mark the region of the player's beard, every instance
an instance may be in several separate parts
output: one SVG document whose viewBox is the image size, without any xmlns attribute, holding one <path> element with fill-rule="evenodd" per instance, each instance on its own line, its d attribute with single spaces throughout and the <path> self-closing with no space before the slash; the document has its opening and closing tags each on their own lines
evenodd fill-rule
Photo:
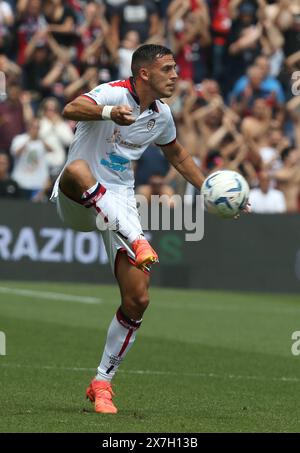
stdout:
<svg viewBox="0 0 300 453">
<path fill-rule="evenodd" d="M 171 90 L 170 87 L 166 86 L 162 89 L 159 88 L 159 84 L 154 81 L 151 81 L 150 84 L 152 91 L 156 93 L 156 98 L 168 98 L 172 96 L 174 91 L 174 89 Z"/>
</svg>

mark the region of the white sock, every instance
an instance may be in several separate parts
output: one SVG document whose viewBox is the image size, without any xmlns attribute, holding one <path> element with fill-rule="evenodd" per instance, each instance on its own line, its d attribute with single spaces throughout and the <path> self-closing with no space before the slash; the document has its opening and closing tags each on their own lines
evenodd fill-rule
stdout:
<svg viewBox="0 0 300 453">
<path fill-rule="evenodd" d="M 111 381 L 121 362 L 124 358 L 134 342 L 137 330 L 141 324 L 142 321 L 134 321 L 127 318 L 122 312 L 120 308 L 119 308 L 116 314 L 113 318 L 109 327 L 104 350 L 101 361 L 97 370 L 96 380 L 100 380 Z"/>
</svg>

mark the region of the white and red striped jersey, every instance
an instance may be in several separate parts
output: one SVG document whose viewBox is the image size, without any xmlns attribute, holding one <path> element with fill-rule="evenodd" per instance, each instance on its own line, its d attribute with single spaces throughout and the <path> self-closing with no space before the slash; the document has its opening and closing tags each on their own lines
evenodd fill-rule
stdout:
<svg viewBox="0 0 300 453">
<path fill-rule="evenodd" d="M 120 186 L 129 188 L 133 190 L 134 184 L 134 177 L 131 162 L 140 158 L 145 149 L 152 143 L 162 146 L 176 141 L 176 130 L 169 106 L 159 100 L 155 101 L 141 115 L 139 101 L 135 90 L 133 78 L 102 84 L 83 96 L 100 105 L 129 105 L 133 110 L 132 115 L 136 117 L 135 123 L 128 126 L 121 126 L 109 120 L 101 121 L 81 121 L 77 123 L 75 136 L 71 144 L 66 165 L 76 159 L 83 159 L 87 161 L 96 179 L 108 189 L 120 191 Z"/>
</svg>

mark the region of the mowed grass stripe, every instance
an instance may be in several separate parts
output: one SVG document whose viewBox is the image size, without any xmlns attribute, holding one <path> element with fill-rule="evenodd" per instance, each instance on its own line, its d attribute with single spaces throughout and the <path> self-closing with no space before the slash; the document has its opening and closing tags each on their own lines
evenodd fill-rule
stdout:
<svg viewBox="0 0 300 453">
<path fill-rule="evenodd" d="M 75 294 L 91 297 L 101 297 L 104 303 L 99 306 L 46 300 L 40 305 L 37 299 L 20 299 L 18 295 L 0 296 L 0 329 L 7 334 L 7 356 L 0 358 L 0 431 L 8 432 L 210 432 L 299 431 L 300 410 L 299 399 L 299 372 L 300 358 L 291 356 L 291 330 L 300 330 L 297 314 L 299 298 L 292 296 L 274 296 L 272 303 L 272 295 L 168 290 L 151 289 L 152 305 L 147 312 L 138 340 L 122 365 L 115 381 L 116 401 L 120 411 L 117 417 L 107 417 L 94 414 L 91 406 L 84 399 L 85 388 L 93 375 L 101 354 L 108 324 L 117 304 L 119 290 L 115 287 L 88 285 L 32 284 L 20 282 L 14 287 L 32 290 Z M 201 303 L 208 306 L 224 306 L 224 310 L 201 310 Z M 281 318 L 271 310 L 287 309 Z M 185 303 L 197 306 L 197 310 L 185 310 Z M 172 301 L 183 307 L 172 310 Z M 226 306 L 235 306 L 236 310 L 226 310 Z M 259 308 L 256 313 L 246 308 Z M 267 313 L 258 311 L 263 306 Z"/>
<path fill-rule="evenodd" d="M 298 313 L 300 305 L 300 298 L 296 296 L 284 295 L 271 297 L 271 295 L 257 294 L 229 293 L 193 291 L 159 290 L 155 288 L 151 292 L 151 304 L 144 317 L 144 322 L 138 336 L 156 337 L 179 340 L 188 343 L 199 343 L 217 347 L 221 345 L 232 349 L 248 351 L 264 352 L 269 354 L 291 357 L 291 336 L 293 332 L 300 329 Z M 81 305 L 74 310 L 70 308 L 69 302 L 54 300 L 49 303 L 39 303 L 39 299 L 20 298 L 13 295 L 0 296 L 0 315 L 22 320 L 32 320 L 70 326 L 85 327 L 91 329 L 106 329 L 118 305 L 118 288 L 109 286 L 83 285 L 54 285 L 51 282 L 50 289 L 67 294 L 71 289 L 86 297 L 91 294 L 102 298 L 102 304 Z M 47 290 L 46 284 L 36 284 L 30 290 Z M 28 282 L 24 287 L 29 288 Z M 234 306 L 234 310 L 229 309 Z"/>
<path fill-rule="evenodd" d="M 289 377 L 285 376 L 281 377 L 259 376 L 251 375 L 252 376 L 242 375 L 236 375 L 232 374 L 224 375 L 219 375 L 215 373 L 199 373 L 177 372 L 166 371 L 150 370 L 125 370 L 121 368 L 118 372 L 119 373 L 131 374 L 145 376 L 151 375 L 166 376 L 174 376 L 179 377 L 181 376 L 197 378 L 209 378 L 222 379 L 245 380 L 271 381 L 288 382 L 300 382 L 300 378 L 296 377 Z M 67 367 L 46 365 L 40 366 L 35 366 L 23 365 L 16 363 L 12 364 L 0 364 L 0 368 L 5 367 L 17 369 L 24 369 L 28 368 L 32 369 L 59 372 L 95 372 L 95 367 Z"/>
<path fill-rule="evenodd" d="M 101 300 L 93 297 L 73 295 L 71 294 L 60 293 L 48 291 L 44 291 L 34 290 L 10 288 L 4 286 L 0 286 L 0 294 L 15 295 L 24 297 L 35 298 L 41 300 L 45 299 L 50 300 L 66 301 L 95 304 L 103 302 Z"/>
</svg>

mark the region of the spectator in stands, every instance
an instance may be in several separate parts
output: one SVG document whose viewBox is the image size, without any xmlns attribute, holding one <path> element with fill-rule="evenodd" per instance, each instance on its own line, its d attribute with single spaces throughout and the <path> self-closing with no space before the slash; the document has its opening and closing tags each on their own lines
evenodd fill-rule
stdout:
<svg viewBox="0 0 300 453">
<path fill-rule="evenodd" d="M 259 147 L 266 145 L 268 141 L 268 135 L 270 130 L 272 126 L 272 111 L 271 109 L 264 99 L 257 99 L 254 101 L 253 108 L 251 114 L 243 119 L 241 127 L 242 132 L 244 136 L 251 139 L 255 141 Z"/>
<path fill-rule="evenodd" d="M 16 23 L 17 33 L 17 60 L 18 64 L 23 65 L 25 62 L 25 54 L 27 46 L 33 36 L 38 32 L 43 31 L 47 29 L 47 23 L 45 18 L 42 12 L 42 5 L 41 0 L 19 0 L 17 4 L 17 19 Z M 42 45 L 42 39 L 41 42 Z"/>
<path fill-rule="evenodd" d="M 206 105 L 198 108 L 192 113 L 192 116 L 197 133 L 198 137 L 198 146 L 202 148 L 202 158 L 204 158 L 208 151 L 208 143 L 212 135 L 221 127 L 224 113 L 223 106 L 222 98 L 216 97 Z"/>
<path fill-rule="evenodd" d="M 31 95 L 35 102 L 40 102 L 43 96 L 51 95 L 51 87 L 43 84 L 43 82 L 49 73 L 52 64 L 51 57 L 51 52 L 47 43 L 47 39 L 48 35 L 45 29 L 36 32 L 28 42 L 24 54 L 23 77 L 23 85 L 24 89 L 31 92 Z"/>
<path fill-rule="evenodd" d="M 157 9 L 154 0 L 128 0 L 117 9 L 115 11 L 111 18 L 111 37 L 116 48 L 119 48 L 121 42 L 128 31 L 133 30 L 137 31 L 139 35 L 139 39 L 142 44 L 158 36 L 156 35 L 163 34 L 162 27 Z"/>
<path fill-rule="evenodd" d="M 14 18 L 12 9 L 10 5 L 7 1 L 2 0 L 0 3 L 0 53 L 4 53 L 9 57 L 11 48 L 13 37 L 11 30 L 14 23 Z"/>
<path fill-rule="evenodd" d="M 279 189 L 284 193 L 287 208 L 287 212 L 292 213 L 299 212 L 299 205 L 300 183 L 300 150 L 290 147 L 283 149 L 281 156 L 283 164 L 281 168 L 273 173 L 272 174 L 278 184 Z"/>
<path fill-rule="evenodd" d="M 118 70 L 118 77 L 120 80 L 129 78 L 132 75 L 131 70 L 131 65 L 132 55 L 139 45 L 140 44 L 139 39 L 139 34 L 133 30 L 129 30 L 125 35 L 117 54 Z"/>
<path fill-rule="evenodd" d="M 274 94 L 276 104 L 283 104 L 285 100 L 285 96 L 281 85 L 279 81 L 274 77 L 270 76 L 270 66 L 268 58 L 263 55 L 259 55 L 255 60 L 253 67 L 257 67 L 260 69 L 262 80 L 259 89 L 261 92 L 261 97 L 267 98 L 272 100 L 273 94 Z M 251 70 L 248 70 L 248 74 L 241 77 L 235 84 L 231 93 L 231 97 L 238 98 L 251 83 L 250 80 L 251 74 Z M 254 72 L 252 69 L 252 73 Z"/>
<path fill-rule="evenodd" d="M 64 96 L 64 89 L 71 83 L 77 80 L 79 76 L 79 73 L 76 67 L 71 63 L 72 53 L 70 49 L 64 46 L 60 46 L 56 41 L 51 34 L 47 33 L 47 43 L 52 53 L 52 63 L 49 71 L 41 81 L 42 89 L 50 95 L 54 96 L 61 102 L 62 107 L 65 101 Z"/>
<path fill-rule="evenodd" d="M 0 147 L 9 153 L 12 140 L 15 136 L 24 132 L 27 123 L 31 121 L 33 116 L 33 112 L 30 103 L 30 96 L 27 92 L 22 92 L 20 84 L 15 82 L 7 86 L 7 99 L 0 103 Z"/>
<path fill-rule="evenodd" d="M 274 171 L 280 169 L 282 165 L 281 158 L 281 153 L 283 149 L 289 146 L 289 139 L 283 135 L 283 132 L 281 128 L 277 126 L 272 126 L 269 131 L 267 135 L 265 144 L 259 147 L 259 152 L 261 156 L 262 160 L 262 169 Z"/>
<path fill-rule="evenodd" d="M 128 1 L 126 0 L 104 0 L 106 8 L 106 16 L 109 22 L 111 21 L 111 17 L 115 14 L 118 13 L 118 8 L 123 5 Z M 99 0 L 100 2 L 102 1 L 100 0 Z"/>
<path fill-rule="evenodd" d="M 300 147 L 300 83 L 294 77 L 300 67 L 299 35 L 300 31 L 300 5 L 298 0 L 130 0 L 67 0 L 3 0 L 0 5 L 5 11 L 5 19 L 0 14 L 0 69 L 5 75 L 8 95 L 0 95 L 0 147 L 9 153 L 12 139 L 26 131 L 26 125 L 38 111 L 41 115 L 41 135 L 52 147 L 52 152 L 44 152 L 50 175 L 55 176 L 65 158 L 66 137 L 71 135 L 70 129 L 76 125 L 61 123 L 59 111 L 66 102 L 102 83 L 119 78 L 125 79 L 131 76 L 130 55 L 142 41 L 158 42 L 170 46 L 175 54 L 178 65 L 179 79 L 173 96 L 165 101 L 170 105 L 176 124 L 178 138 L 190 152 L 197 165 L 206 172 L 216 168 L 231 168 L 241 171 L 253 188 L 257 186 L 260 171 L 270 171 L 272 188 L 278 183 L 287 197 L 287 209 L 291 212 L 298 211 L 298 171 L 300 164 L 295 157 Z M 150 174 L 144 180 L 151 193 L 159 193 L 164 182 L 178 194 L 190 193 L 191 189 L 178 174 L 162 173 L 158 157 L 159 169 L 149 166 Z M 1 50 L 3 31 L 9 36 L 6 46 Z M 14 30 L 16 35 L 11 48 L 8 43 Z M 137 171 L 143 175 L 145 166 L 142 161 Z M 8 10 L 13 10 L 13 24 Z M 295 151 L 285 152 L 291 145 Z M 233 94 L 227 98 L 233 86 Z"/>
<path fill-rule="evenodd" d="M 298 0 L 279 0 L 279 9 L 278 14 L 276 18 L 276 22 L 280 29 L 283 33 L 284 37 L 284 43 L 283 50 L 286 57 L 288 57 L 298 51 L 299 51 L 300 33 L 300 5 Z"/>
<path fill-rule="evenodd" d="M 263 80 L 263 74 L 260 68 L 256 66 L 250 66 L 247 71 L 247 81 L 242 90 L 238 91 L 236 95 L 232 97 L 231 102 L 231 107 L 238 113 L 242 116 L 250 115 L 254 104 L 257 99 L 266 98 L 264 97 L 268 94 L 261 88 Z"/>
<path fill-rule="evenodd" d="M 44 199 L 45 195 L 51 184 L 49 173 L 49 169 L 46 158 L 47 152 L 51 152 L 52 148 L 43 140 L 39 136 L 40 124 L 39 119 L 34 118 L 28 127 L 26 133 L 17 136 L 13 139 L 11 147 L 11 153 L 15 160 L 12 175 L 13 178 L 23 190 L 25 198 L 35 201 L 39 201 Z"/>
<path fill-rule="evenodd" d="M 210 24 L 212 40 L 211 47 L 212 71 L 212 78 L 217 80 L 223 88 L 226 81 L 225 72 L 226 74 L 226 64 L 225 60 L 226 56 L 226 46 L 231 26 L 231 20 L 229 8 L 230 0 L 212 0 L 207 3 L 209 3 L 211 20 L 211 26 Z"/>
<path fill-rule="evenodd" d="M 200 155 L 199 137 L 197 133 L 194 120 L 192 114 L 199 106 L 203 102 L 200 98 L 199 90 L 196 89 L 193 81 L 179 80 L 173 93 L 172 97 L 165 100 L 169 105 L 177 126 L 177 134 L 180 141 L 183 145 L 192 155 L 194 159 L 198 163 Z M 176 181 L 183 181 L 178 173 Z M 204 82 L 201 86 L 207 85 Z"/>
<path fill-rule="evenodd" d="M 51 147 L 51 152 L 46 153 L 46 158 L 50 174 L 52 180 L 57 177 L 66 159 L 66 152 L 73 138 L 73 132 L 68 122 L 63 119 L 60 112 L 61 110 L 59 103 L 56 98 L 47 98 L 42 101 L 40 116 L 40 126 L 39 137 Z"/>
<path fill-rule="evenodd" d="M 43 12 L 46 19 L 48 25 L 47 30 L 51 33 L 58 44 L 68 47 L 75 46 L 76 40 L 75 27 L 77 19 L 76 20 L 76 15 L 72 9 L 64 2 L 61 0 L 45 0 L 43 7 Z"/>
<path fill-rule="evenodd" d="M 294 130 L 290 131 L 291 135 L 291 141 L 293 141 L 298 149 L 300 149 L 300 96 L 296 94 L 287 104 L 287 112 L 291 121 L 291 124 L 293 125 L 293 129 Z M 299 95 L 300 93 L 300 78 L 298 78 L 298 85 Z"/>
<path fill-rule="evenodd" d="M 243 119 L 241 126 L 241 131 L 245 141 L 249 149 L 249 153 L 247 156 L 247 160 L 251 162 L 257 172 L 263 167 L 263 153 L 261 150 L 269 145 L 269 135 L 272 128 L 278 127 L 279 123 L 272 120 L 272 111 L 270 107 L 264 99 L 258 99 L 254 102 L 253 107 L 252 114 Z"/>
<path fill-rule="evenodd" d="M 117 78 L 117 70 L 116 65 L 117 53 L 117 49 L 111 35 L 110 27 L 105 16 L 105 7 L 103 3 L 90 2 L 86 5 L 84 11 L 84 21 L 78 29 L 78 32 L 80 39 L 77 45 L 78 57 L 80 65 L 80 72 L 82 73 L 91 66 L 97 66 L 102 73 L 100 77 L 103 82 L 107 82 L 113 79 Z"/>
<path fill-rule="evenodd" d="M 87 68 L 84 72 L 81 77 L 76 80 L 65 88 L 64 93 L 66 100 L 71 100 L 80 95 L 81 94 L 91 91 L 94 88 L 102 81 L 99 78 L 99 71 L 96 66 L 92 66 Z"/>
<path fill-rule="evenodd" d="M 270 14 L 270 7 L 275 6 L 277 5 L 266 5 L 265 0 L 260 0 L 260 3 L 265 5 L 263 10 L 261 13 L 260 22 L 262 26 L 262 34 L 261 38 L 262 50 L 262 55 L 268 58 L 269 62 L 269 76 L 277 77 L 284 59 L 284 54 L 282 49 L 284 41 L 283 35 L 279 28 L 271 18 L 275 13 Z"/>
<path fill-rule="evenodd" d="M 249 1 L 240 3 L 238 8 L 237 17 L 233 19 L 232 26 L 228 38 L 229 51 L 227 69 L 229 78 L 234 82 L 244 74 L 249 66 L 252 65 L 255 59 L 261 52 L 261 45 L 260 40 L 262 33 L 261 23 L 257 22 L 256 9 L 253 3 Z"/>
<path fill-rule="evenodd" d="M 90 61 L 90 57 L 95 53 L 94 47 L 103 44 L 104 40 L 106 45 L 111 45 L 110 28 L 105 16 L 105 5 L 102 3 L 92 1 L 84 5 L 84 12 L 83 21 L 77 29 L 77 34 L 80 39 L 77 42 L 77 54 L 79 61 L 84 61 L 88 64 L 95 64 L 94 60 Z"/>
<path fill-rule="evenodd" d="M 1 53 L 1 50 L 0 53 L 0 71 L 4 73 L 5 75 L 6 82 L 6 86 L 21 79 L 22 71 L 21 67 L 14 62 L 13 60 L 9 59 L 6 55 Z"/>
<path fill-rule="evenodd" d="M 40 101 L 42 97 L 53 95 L 57 97 L 64 105 L 63 93 L 64 87 L 78 78 L 79 74 L 77 69 L 71 62 L 72 55 L 71 50 L 67 47 L 59 45 L 48 30 L 43 30 L 34 35 L 27 46 L 25 54 L 26 62 L 24 69 L 24 87 L 32 92 L 34 98 Z"/>
<path fill-rule="evenodd" d="M 177 9 L 173 11 L 172 6 L 176 6 L 177 0 L 175 0 L 174 5 L 171 3 L 169 9 L 169 40 L 174 53 L 176 62 L 178 66 L 178 72 L 180 79 L 187 80 L 192 80 L 196 83 L 201 82 L 207 75 L 207 47 L 210 43 L 209 20 L 206 8 L 192 10 L 189 3 L 186 7 L 180 9 L 179 4 Z"/>
<path fill-rule="evenodd" d="M 9 169 L 10 165 L 9 158 L 6 152 L 0 149 L 0 199 L 7 198 L 11 199 L 14 198 L 21 198 L 22 194 L 19 186 L 16 181 L 13 180 L 9 175 Z"/>
<path fill-rule="evenodd" d="M 149 202 L 151 199 L 151 195 L 166 195 L 170 197 L 174 195 L 174 191 L 170 184 L 170 175 L 172 179 L 174 174 L 170 169 L 170 165 L 159 148 L 152 144 L 143 154 L 141 158 L 137 163 L 135 176 L 136 186 L 136 193 L 145 197 Z M 169 206 L 173 206 L 173 204 L 167 197 L 165 201 Z"/>
<path fill-rule="evenodd" d="M 284 195 L 281 191 L 271 187 L 270 178 L 267 172 L 263 171 L 259 173 L 259 187 L 250 190 L 249 203 L 250 201 L 252 212 L 254 213 L 265 214 L 269 214 L 282 213 L 286 212 L 286 204 Z"/>
</svg>

